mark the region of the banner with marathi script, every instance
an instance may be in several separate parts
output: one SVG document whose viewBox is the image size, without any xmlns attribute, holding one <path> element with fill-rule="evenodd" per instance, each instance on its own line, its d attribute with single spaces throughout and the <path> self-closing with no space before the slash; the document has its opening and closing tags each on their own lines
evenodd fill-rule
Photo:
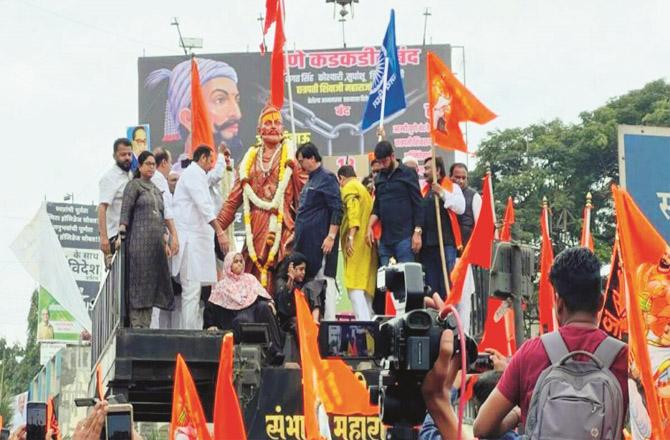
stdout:
<svg viewBox="0 0 670 440">
<path fill-rule="evenodd" d="M 72 315 L 60 305 L 46 289 L 40 287 L 38 297 L 38 314 L 36 336 L 37 341 L 41 343 L 48 342 L 63 342 L 76 343 L 80 340 L 80 335 L 83 329 L 76 321 Z"/>
<path fill-rule="evenodd" d="M 262 370 L 262 376 L 261 387 L 252 400 L 245 406 L 244 415 L 248 439 L 264 438 L 275 440 L 306 440 L 303 410 L 303 401 L 301 381 L 301 371 L 297 369 L 277 369 L 270 368 Z M 380 440 L 385 438 L 385 430 L 378 416 L 328 414 L 330 429 L 333 439 L 357 439 Z M 369 370 L 363 373 L 357 373 L 361 381 L 373 382 L 378 381 L 378 371 Z M 244 401 L 245 396 L 240 395 L 240 400 Z"/>
<path fill-rule="evenodd" d="M 373 150 L 377 140 L 375 129 L 363 135 L 361 128 L 361 119 L 375 74 L 379 55 L 379 46 L 370 46 L 359 48 L 316 50 L 293 50 L 288 53 L 294 109 L 296 133 L 299 143 L 310 140 L 316 144 L 323 156 L 362 154 Z M 197 59 L 212 61 L 200 63 L 200 75 L 203 92 L 212 120 L 215 143 L 225 142 L 237 164 L 248 147 L 255 143 L 258 116 L 269 95 L 270 56 L 257 53 L 200 54 Z M 139 87 L 139 122 L 151 125 L 150 145 L 164 145 L 171 150 L 174 161 L 185 151 L 184 145 L 190 134 L 190 125 L 182 110 L 190 108 L 189 69 L 190 57 L 171 56 L 167 57 L 146 57 L 138 59 Z M 385 120 L 386 137 L 394 142 L 400 158 L 410 154 L 420 160 L 430 155 L 430 137 L 428 128 L 425 64 L 427 50 L 435 52 L 445 63 L 450 64 L 452 48 L 448 45 L 407 46 L 398 45 L 398 54 L 407 105 L 406 111 Z M 290 131 L 291 123 L 288 108 L 289 102 L 286 98 L 283 110 L 285 131 Z"/>
<path fill-rule="evenodd" d="M 62 247 L 67 261 L 75 280 L 86 303 L 90 307 L 97 294 L 100 282 L 104 273 L 104 261 L 102 253 L 99 249 L 99 233 L 97 221 L 97 207 L 93 205 L 47 202 L 47 213 Z"/>
</svg>

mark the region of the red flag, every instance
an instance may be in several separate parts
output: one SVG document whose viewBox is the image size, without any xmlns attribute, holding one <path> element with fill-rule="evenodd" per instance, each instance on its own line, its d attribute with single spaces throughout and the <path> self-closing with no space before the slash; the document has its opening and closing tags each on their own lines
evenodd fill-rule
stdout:
<svg viewBox="0 0 670 440">
<path fill-rule="evenodd" d="M 98 363 L 96 366 L 96 391 L 100 400 L 104 400 L 103 376 L 102 372 L 101 365 Z"/>
<path fill-rule="evenodd" d="M 202 91 L 197 61 L 194 56 L 191 61 L 191 142 L 190 149 L 188 153 L 191 158 L 196 148 L 202 145 L 208 146 L 213 152 L 213 163 L 216 163 L 217 149 L 214 140 L 212 125 L 210 121 L 209 114 Z"/>
<path fill-rule="evenodd" d="M 467 401 L 471 400 L 474 394 L 474 385 L 477 383 L 479 376 L 478 374 L 472 374 L 467 377 L 466 382 L 465 392 L 463 397 L 465 401 Z"/>
<path fill-rule="evenodd" d="M 483 179 L 483 186 L 482 207 L 480 213 L 472 232 L 471 237 L 451 273 L 450 278 L 453 285 L 449 296 L 445 303 L 454 305 L 460 302 L 469 264 L 474 264 L 486 268 L 490 268 L 492 248 L 495 231 L 495 214 L 493 208 L 493 198 L 490 174 L 487 173 Z"/>
<path fill-rule="evenodd" d="M 173 389 L 172 412 L 169 433 L 169 438 L 174 439 L 176 434 L 181 434 L 186 436 L 190 440 L 211 440 L 210 434 L 207 428 L 205 415 L 200 401 L 198 393 L 189 370 L 182 356 L 178 354 L 176 360 L 176 364 Z"/>
<path fill-rule="evenodd" d="M 53 436 L 52 438 L 56 440 L 61 440 L 62 436 L 61 435 L 59 426 L 54 407 L 53 398 L 49 398 L 47 401 L 47 405 L 46 418 L 47 423 L 46 427 L 46 431 L 52 431 Z"/>
<path fill-rule="evenodd" d="M 503 221 L 502 229 L 500 235 L 500 241 L 505 242 L 511 242 L 511 225 L 515 223 L 515 216 L 513 200 L 511 196 L 508 199 Z"/>
<path fill-rule="evenodd" d="M 340 415 L 369 415 L 378 414 L 378 407 L 369 404 L 369 393 L 363 384 L 358 380 L 349 366 L 340 359 L 321 360 L 317 343 L 318 333 L 318 328 L 313 318 L 303 293 L 296 289 L 294 293 L 295 297 L 297 326 L 302 370 L 304 422 L 306 438 L 310 440 L 326 438 L 330 429 L 328 425 L 327 413 L 334 413 Z"/>
<path fill-rule="evenodd" d="M 508 357 L 513 355 L 516 351 L 515 331 L 514 320 L 514 313 L 508 302 L 497 297 L 489 296 L 487 304 L 487 313 L 483 336 L 478 348 L 481 353 L 487 348 L 491 348 L 497 350 L 503 355 Z"/>
<path fill-rule="evenodd" d="M 549 278 L 550 271 L 554 258 L 552 244 L 549 232 L 549 210 L 545 199 L 540 219 L 542 240 L 540 255 L 540 276 L 538 297 L 539 307 L 540 334 L 557 330 L 558 326 L 555 310 L 555 305 L 554 290 Z"/>
<path fill-rule="evenodd" d="M 271 59 L 270 88 L 271 86 L 271 103 L 278 109 L 282 108 L 284 101 L 284 83 L 285 61 L 283 49 L 285 42 L 283 14 L 281 2 L 277 2 L 275 26 L 275 31 L 274 42 Z"/>
<path fill-rule="evenodd" d="M 591 222 L 591 210 L 592 206 L 591 201 L 591 193 L 588 193 L 587 197 L 587 201 L 583 213 L 583 218 L 582 233 L 581 237 L 580 246 L 588 248 L 592 251 L 594 250 L 594 242 L 592 237 L 590 224 Z"/>
<path fill-rule="evenodd" d="M 243 417 L 232 379 L 233 377 L 233 335 L 229 333 L 224 336 L 221 348 L 220 357 L 215 396 L 214 409 L 214 439 L 238 439 L 243 440 L 247 438 L 245 430 Z"/>
<path fill-rule="evenodd" d="M 266 35 L 268 30 L 277 19 L 277 12 L 280 6 L 280 0 L 266 0 L 266 15 L 264 24 L 263 35 L 264 36 Z M 263 45 L 260 46 L 263 47 Z"/>
<path fill-rule="evenodd" d="M 394 306 L 393 301 L 392 293 L 389 291 L 386 292 L 385 301 L 385 315 L 395 316 L 396 314 L 396 310 Z"/>
<path fill-rule="evenodd" d="M 667 295 L 670 290 L 670 250 L 666 242 L 640 210 L 634 201 L 626 191 L 613 186 L 614 198 L 621 258 L 626 289 L 629 339 L 628 337 L 629 353 L 632 364 L 630 368 L 632 377 L 641 382 L 644 392 L 644 399 L 652 427 L 652 439 L 657 440 L 670 438 L 670 427 L 667 423 L 667 416 L 670 412 L 670 401 L 665 395 L 668 388 L 668 366 L 670 359 L 668 353 L 667 329 L 670 324 L 670 302 Z"/>
<path fill-rule="evenodd" d="M 457 79 L 446 65 L 433 53 L 429 51 L 427 57 L 427 72 L 429 103 L 428 107 L 432 142 L 440 147 L 467 152 L 467 148 L 459 124 L 465 121 L 471 121 L 481 124 L 488 122 L 497 116 L 485 106 Z"/>
</svg>

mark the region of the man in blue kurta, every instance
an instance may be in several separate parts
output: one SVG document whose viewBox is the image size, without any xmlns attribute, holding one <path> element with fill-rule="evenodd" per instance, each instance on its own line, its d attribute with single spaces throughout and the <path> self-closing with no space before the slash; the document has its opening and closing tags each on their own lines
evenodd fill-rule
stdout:
<svg viewBox="0 0 670 440">
<path fill-rule="evenodd" d="M 325 278 L 328 284 L 328 291 L 326 295 L 326 315 L 334 317 L 335 298 L 332 292 L 335 287 L 335 277 L 337 269 L 337 249 L 338 231 L 343 213 L 339 185 L 337 178 L 333 173 L 323 168 L 319 151 L 313 143 L 307 142 L 299 147 L 296 153 L 297 160 L 302 168 L 309 174 L 309 178 L 300 195 L 300 201 L 295 222 L 295 241 L 294 250 L 306 255 L 308 277 Z"/>
</svg>

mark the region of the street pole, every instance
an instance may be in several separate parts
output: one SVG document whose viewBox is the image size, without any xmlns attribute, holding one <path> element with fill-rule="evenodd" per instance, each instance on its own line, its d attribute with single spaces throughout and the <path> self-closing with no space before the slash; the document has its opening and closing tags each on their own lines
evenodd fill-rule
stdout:
<svg viewBox="0 0 670 440">
<path fill-rule="evenodd" d="M 522 252 L 521 247 L 517 244 L 511 244 L 511 271 L 512 275 L 511 279 L 512 303 L 514 315 L 515 331 L 515 339 L 517 348 L 521 346 L 525 338 L 524 331 L 523 312 L 521 306 L 521 299 L 522 295 L 521 291 L 522 281 Z"/>
</svg>

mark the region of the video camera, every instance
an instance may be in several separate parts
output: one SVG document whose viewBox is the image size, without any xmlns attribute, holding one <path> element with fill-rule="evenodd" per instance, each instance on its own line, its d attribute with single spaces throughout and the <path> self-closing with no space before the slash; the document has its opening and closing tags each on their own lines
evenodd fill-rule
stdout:
<svg viewBox="0 0 670 440">
<path fill-rule="evenodd" d="M 424 308 L 424 298 L 432 293 L 430 287 L 424 285 L 422 267 L 417 263 L 402 263 L 379 268 L 377 276 L 377 292 L 385 295 L 390 290 L 397 313 L 396 317 L 376 317 L 376 321 L 325 321 L 320 324 L 319 340 L 320 352 L 323 357 L 336 357 L 346 359 L 367 359 L 376 361 L 382 366 L 378 383 L 369 387 L 371 402 L 380 406 L 382 420 L 385 425 L 415 426 L 421 424 L 425 416 L 426 409 L 421 392 L 421 387 L 423 380 L 438 358 L 442 332 L 447 329 L 454 331 L 454 356 L 460 356 L 460 343 L 455 316 L 451 314 L 440 320 L 438 311 Z M 466 335 L 467 366 L 474 364 L 477 359 L 477 346 L 474 340 Z"/>
</svg>

